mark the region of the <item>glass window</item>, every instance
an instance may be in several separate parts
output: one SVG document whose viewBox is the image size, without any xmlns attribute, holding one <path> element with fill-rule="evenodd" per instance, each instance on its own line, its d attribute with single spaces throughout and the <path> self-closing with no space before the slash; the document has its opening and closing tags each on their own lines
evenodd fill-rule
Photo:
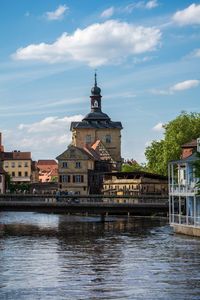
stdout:
<svg viewBox="0 0 200 300">
<path fill-rule="evenodd" d="M 75 165 L 76 168 L 81 168 L 81 162 L 76 162 Z"/>
<path fill-rule="evenodd" d="M 67 162 L 63 162 L 62 164 L 62 168 L 68 168 L 68 163 Z"/>
<path fill-rule="evenodd" d="M 4 167 L 7 168 L 9 167 L 9 163 L 7 162 L 5 162 Z"/>
<path fill-rule="evenodd" d="M 12 177 L 15 177 L 15 172 L 12 172 Z"/>
<path fill-rule="evenodd" d="M 18 173 L 19 178 L 20 177 L 22 176 L 21 171 L 18 172 Z"/>
<path fill-rule="evenodd" d="M 105 139 L 106 143 L 111 143 L 111 135 L 106 135 Z"/>
<path fill-rule="evenodd" d="M 12 168 L 16 167 L 15 166 L 15 162 L 12 162 L 11 165 Z"/>
<path fill-rule="evenodd" d="M 25 177 L 28 177 L 28 173 L 29 172 L 25 171 Z"/>
<path fill-rule="evenodd" d="M 28 167 L 28 162 L 24 162 L 24 167 Z"/>
<path fill-rule="evenodd" d="M 70 175 L 62 175 L 61 179 L 63 183 L 64 182 L 70 182 Z"/>
<path fill-rule="evenodd" d="M 20 162 L 18 162 L 18 167 L 21 168 L 22 167 L 22 163 Z"/>
<path fill-rule="evenodd" d="M 92 143 L 91 142 L 91 135 L 86 135 L 86 144 Z"/>
<path fill-rule="evenodd" d="M 84 180 L 83 175 L 74 175 L 73 178 L 73 182 L 79 183 L 83 182 L 83 178 Z"/>
</svg>

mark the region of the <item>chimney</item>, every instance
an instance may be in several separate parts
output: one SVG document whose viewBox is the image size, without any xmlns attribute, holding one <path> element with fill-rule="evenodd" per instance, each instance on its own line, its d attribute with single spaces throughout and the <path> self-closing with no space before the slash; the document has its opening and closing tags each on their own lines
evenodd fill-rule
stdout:
<svg viewBox="0 0 200 300">
<path fill-rule="evenodd" d="M 2 144 L 2 133 L 0 131 L 0 152 L 4 152 L 4 148 Z"/>
</svg>

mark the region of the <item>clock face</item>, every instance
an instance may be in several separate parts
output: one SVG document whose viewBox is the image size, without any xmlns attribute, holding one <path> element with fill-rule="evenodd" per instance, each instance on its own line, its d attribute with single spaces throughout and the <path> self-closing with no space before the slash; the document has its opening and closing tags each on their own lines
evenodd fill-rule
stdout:
<svg viewBox="0 0 200 300">
<path fill-rule="evenodd" d="M 93 107 L 96 108 L 98 108 L 98 101 L 96 99 L 93 103 Z"/>
</svg>

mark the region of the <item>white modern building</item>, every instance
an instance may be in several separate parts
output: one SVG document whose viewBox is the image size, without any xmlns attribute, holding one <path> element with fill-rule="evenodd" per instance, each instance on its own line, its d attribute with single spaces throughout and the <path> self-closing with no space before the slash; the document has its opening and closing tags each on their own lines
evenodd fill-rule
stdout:
<svg viewBox="0 0 200 300">
<path fill-rule="evenodd" d="M 200 179 L 196 177 L 195 167 L 194 162 L 200 159 L 198 155 L 199 150 L 200 138 L 187 144 L 183 145 L 182 159 L 174 161 L 169 162 L 168 168 L 169 176 L 169 220 L 170 224 L 174 229 L 175 233 L 181 233 L 196 236 L 200 236 L 200 189 L 197 184 Z"/>
</svg>

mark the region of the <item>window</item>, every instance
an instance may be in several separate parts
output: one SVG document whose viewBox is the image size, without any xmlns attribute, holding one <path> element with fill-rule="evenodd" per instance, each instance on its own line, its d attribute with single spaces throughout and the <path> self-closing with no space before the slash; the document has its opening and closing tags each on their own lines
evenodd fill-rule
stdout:
<svg viewBox="0 0 200 300">
<path fill-rule="evenodd" d="M 23 176 L 22 175 L 21 171 L 19 171 L 18 174 L 19 177 Z"/>
<path fill-rule="evenodd" d="M 26 170 L 24 175 L 26 176 L 24 177 L 28 177 L 28 172 Z"/>
<path fill-rule="evenodd" d="M 12 177 L 15 177 L 15 172 L 12 172 Z"/>
<path fill-rule="evenodd" d="M 68 168 L 68 163 L 66 162 L 62 162 L 62 168 Z"/>
<path fill-rule="evenodd" d="M 107 143 L 111 143 L 111 135 L 106 135 L 105 138 L 105 142 Z"/>
<path fill-rule="evenodd" d="M 85 141 L 87 145 L 88 144 L 91 143 L 91 135 L 86 135 Z"/>
<path fill-rule="evenodd" d="M 22 167 L 22 163 L 20 162 L 18 162 L 18 167 L 21 168 Z"/>
<path fill-rule="evenodd" d="M 28 162 L 24 162 L 24 167 L 28 167 Z"/>
<path fill-rule="evenodd" d="M 73 182 L 78 183 L 79 183 L 83 182 L 84 178 L 83 175 L 74 175 L 73 178 Z"/>
<path fill-rule="evenodd" d="M 70 181 L 70 175 L 61 175 L 60 178 L 60 182 L 62 182 L 69 183 Z"/>
<path fill-rule="evenodd" d="M 75 165 L 76 168 L 81 168 L 81 162 L 76 162 Z"/>
<path fill-rule="evenodd" d="M 4 167 L 7 168 L 9 167 L 9 163 L 7 162 L 5 162 Z"/>
<path fill-rule="evenodd" d="M 12 162 L 11 165 L 12 168 L 16 167 L 15 166 L 15 162 Z"/>
</svg>

